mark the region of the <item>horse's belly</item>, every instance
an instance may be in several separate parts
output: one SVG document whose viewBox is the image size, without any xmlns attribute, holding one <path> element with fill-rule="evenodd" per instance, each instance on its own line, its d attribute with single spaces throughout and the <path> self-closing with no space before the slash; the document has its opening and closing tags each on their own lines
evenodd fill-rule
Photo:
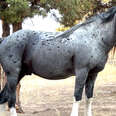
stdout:
<svg viewBox="0 0 116 116">
<path fill-rule="evenodd" d="M 74 72 L 73 69 L 74 69 L 73 66 L 72 60 L 73 56 L 72 47 L 71 49 L 70 44 L 65 45 L 65 44 L 60 43 L 56 42 L 50 42 L 49 44 L 47 43 L 44 45 L 42 45 L 42 43 L 39 44 L 33 53 L 32 60 L 32 64 L 33 72 L 38 75 L 45 78 L 50 79 L 58 79 L 65 78 L 72 74 Z"/>
<path fill-rule="evenodd" d="M 56 58 L 56 59 L 54 58 L 50 60 L 48 60 L 44 58 L 42 59 L 40 61 L 40 59 L 35 63 L 33 65 L 33 73 L 34 73 L 44 78 L 49 79 L 55 80 L 58 79 L 63 79 L 68 77 L 74 75 L 74 68 L 71 61 L 69 60 L 63 59 L 61 60 Z"/>
</svg>

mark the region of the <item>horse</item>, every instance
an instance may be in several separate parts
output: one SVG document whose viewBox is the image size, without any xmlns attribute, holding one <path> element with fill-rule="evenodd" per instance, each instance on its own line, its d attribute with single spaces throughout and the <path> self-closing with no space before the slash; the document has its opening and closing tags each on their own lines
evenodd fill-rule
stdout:
<svg viewBox="0 0 116 116">
<path fill-rule="evenodd" d="M 5 111 L 4 105 L 8 102 L 8 106 L 10 110 L 10 116 L 17 116 L 15 107 L 16 97 L 16 87 L 20 80 L 26 75 L 30 75 L 33 73 L 41 77 L 46 79 L 55 80 L 64 79 L 74 75 L 75 77 L 74 101 L 72 108 L 71 116 L 79 116 L 79 104 L 82 98 L 82 94 L 84 87 L 85 89 L 86 101 L 86 105 L 85 116 L 92 116 L 92 112 L 91 108 L 94 86 L 96 78 L 98 73 L 103 70 L 108 58 L 108 54 L 112 48 L 116 46 L 116 6 L 115 6 L 106 11 L 98 14 L 88 19 L 84 22 L 76 25 L 67 31 L 60 33 L 39 32 L 28 30 L 20 30 L 7 37 L 3 41 L 3 38 L 0 39 L 0 62 L 7 77 L 7 83 L 3 89 L 0 93 L 0 116 L 6 116 Z"/>
</svg>

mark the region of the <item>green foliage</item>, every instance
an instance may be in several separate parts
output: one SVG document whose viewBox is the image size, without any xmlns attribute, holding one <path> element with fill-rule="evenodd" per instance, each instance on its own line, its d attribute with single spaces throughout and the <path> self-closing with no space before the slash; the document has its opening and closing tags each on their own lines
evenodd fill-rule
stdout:
<svg viewBox="0 0 116 116">
<path fill-rule="evenodd" d="M 63 0 L 60 2 L 65 2 L 60 4 L 62 5 L 59 7 L 60 14 L 61 13 L 63 16 L 61 20 L 61 23 L 64 24 L 66 25 L 64 26 L 70 26 L 75 24 L 73 23 L 77 20 L 83 19 L 81 18 L 86 14 L 92 9 L 96 6 L 92 4 L 96 3 L 94 1 L 96 0 L 68 0 L 68 3 L 67 0 Z"/>
<path fill-rule="evenodd" d="M 65 25 L 66 26 L 70 26 L 74 25 L 76 20 L 78 20 L 82 19 L 85 14 L 88 14 L 89 11 L 91 14 L 92 15 L 99 11 L 103 11 L 100 9 L 104 9 L 110 7 L 112 5 L 116 5 L 116 4 L 115 0 L 5 0 L 0 0 L 0 19 L 2 19 L 6 21 L 8 23 L 14 23 L 23 21 L 26 17 L 31 17 L 36 14 L 44 16 L 47 16 L 47 14 L 51 9 L 55 9 L 59 10 L 60 14 L 62 15 L 61 20 L 59 20 L 61 24 Z M 107 3 L 103 4 L 103 2 L 104 1 Z M 109 3 L 109 2 L 107 2 L 105 1 L 110 1 L 110 6 Z"/>
<path fill-rule="evenodd" d="M 61 21 L 60 19 L 60 23 L 66 26 L 70 26 L 74 25 L 76 20 L 81 20 L 85 15 L 89 13 L 89 15 L 93 15 L 100 11 L 106 10 L 104 9 L 110 7 L 115 4 L 116 5 L 113 1 L 114 1 L 116 0 L 105 0 L 105 2 L 107 1 L 107 4 L 104 3 L 104 1 L 100 0 L 41 0 L 39 1 L 43 4 L 41 4 L 41 7 L 45 9 L 47 13 L 50 9 L 55 9 L 59 10 L 59 11 L 62 16 Z M 42 3 L 41 1 L 45 1 L 43 2 Z"/>
<path fill-rule="evenodd" d="M 4 4 L 1 2 L 0 3 L 0 18 L 7 22 L 8 23 L 17 23 L 22 21 L 25 17 L 29 16 L 33 15 L 32 14 L 29 7 L 29 2 L 26 0 L 6 0 L 6 2 L 4 2 Z M 6 7 L 2 7 L 4 6 L 2 5 L 6 5 Z"/>
</svg>

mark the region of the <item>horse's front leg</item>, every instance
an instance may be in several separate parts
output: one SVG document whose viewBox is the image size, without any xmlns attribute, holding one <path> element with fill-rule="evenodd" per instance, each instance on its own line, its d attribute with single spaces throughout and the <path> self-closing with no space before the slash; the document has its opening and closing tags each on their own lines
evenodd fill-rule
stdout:
<svg viewBox="0 0 116 116">
<path fill-rule="evenodd" d="M 85 101 L 86 103 L 85 106 L 86 104 L 85 109 L 85 116 L 92 116 L 92 101 L 93 93 L 94 85 L 97 75 L 97 73 L 90 73 L 89 72 L 88 77 L 86 81 L 85 88 Z"/>
<path fill-rule="evenodd" d="M 79 114 L 79 103 L 82 98 L 82 94 L 85 83 L 88 75 L 88 69 L 87 68 L 83 68 L 81 69 L 76 69 L 76 77 L 75 86 L 74 97 L 74 101 L 72 109 L 71 116 L 78 116 Z"/>
</svg>

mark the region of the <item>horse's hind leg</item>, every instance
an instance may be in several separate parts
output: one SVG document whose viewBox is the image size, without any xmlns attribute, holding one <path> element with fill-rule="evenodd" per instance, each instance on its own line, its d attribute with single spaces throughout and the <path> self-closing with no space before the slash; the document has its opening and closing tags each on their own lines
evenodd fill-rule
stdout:
<svg viewBox="0 0 116 116">
<path fill-rule="evenodd" d="M 6 74 L 7 78 L 7 82 L 4 89 L 3 90 L 0 94 L 0 104 L 5 103 L 3 102 L 8 102 L 8 106 L 10 110 L 10 116 L 17 116 L 17 115 L 15 107 L 16 99 L 16 87 L 18 83 L 18 79 L 19 77 L 21 65 L 20 61 L 14 64 L 13 63 L 9 61 L 9 63 L 5 64 L 3 68 Z"/>
<path fill-rule="evenodd" d="M 86 81 L 85 88 L 85 96 L 86 100 L 85 98 L 86 102 L 85 112 L 85 116 L 92 116 L 92 110 L 91 106 L 92 102 L 91 98 L 93 97 L 93 93 L 94 85 L 97 75 L 97 73 L 89 73 L 88 77 Z"/>
<path fill-rule="evenodd" d="M 8 88 L 8 92 L 9 96 L 8 101 L 8 106 L 10 109 L 11 116 L 17 116 L 15 107 L 16 99 L 16 90 L 17 82 L 18 74 L 17 76 L 13 74 L 12 75 L 8 75 L 7 77 L 7 81 L 9 82 L 7 82 L 9 87 Z"/>
<path fill-rule="evenodd" d="M 8 100 L 8 93 L 7 88 L 8 90 L 8 85 L 6 84 L 2 91 L 0 93 L 0 116 L 7 116 L 6 111 L 6 103 Z"/>
</svg>

